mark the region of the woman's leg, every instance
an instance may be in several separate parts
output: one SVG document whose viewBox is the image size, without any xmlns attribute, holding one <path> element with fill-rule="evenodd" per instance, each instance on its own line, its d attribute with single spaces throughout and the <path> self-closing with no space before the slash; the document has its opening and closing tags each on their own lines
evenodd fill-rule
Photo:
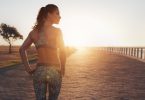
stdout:
<svg viewBox="0 0 145 100">
<path fill-rule="evenodd" d="M 47 83 L 45 76 L 46 78 L 46 71 L 45 66 L 38 66 L 34 73 L 33 74 L 33 85 L 35 93 L 36 99 L 37 100 L 46 100 L 46 97 L 47 87 L 48 81 Z"/>
<path fill-rule="evenodd" d="M 36 100 L 46 100 L 47 84 L 45 81 L 33 81 L 33 84 L 36 97 Z"/>
<path fill-rule="evenodd" d="M 49 88 L 48 86 L 49 94 L 49 98 L 48 96 L 49 100 L 57 100 L 61 89 L 62 77 L 59 71 L 58 73 L 58 70 L 52 69 L 51 69 L 49 70 L 47 75 L 51 76 L 50 77 L 48 80 L 48 84 Z"/>
</svg>

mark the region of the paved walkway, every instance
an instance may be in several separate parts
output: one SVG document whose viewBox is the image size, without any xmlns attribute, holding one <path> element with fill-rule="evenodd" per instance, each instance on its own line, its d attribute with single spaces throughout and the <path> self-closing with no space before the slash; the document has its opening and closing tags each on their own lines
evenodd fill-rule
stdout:
<svg viewBox="0 0 145 100">
<path fill-rule="evenodd" d="M 59 100 L 145 100 L 145 63 L 140 62 L 136 60 L 113 54 L 102 53 L 97 51 L 94 49 L 88 49 L 86 50 L 78 50 L 67 59 L 66 70 L 66 74 L 63 80 L 61 91 L 59 98 Z M 0 70 L 0 100 L 35 100 L 32 83 L 32 78 L 24 71 L 24 67 L 21 65 L 16 66 L 16 67 L 8 69 Z"/>
</svg>

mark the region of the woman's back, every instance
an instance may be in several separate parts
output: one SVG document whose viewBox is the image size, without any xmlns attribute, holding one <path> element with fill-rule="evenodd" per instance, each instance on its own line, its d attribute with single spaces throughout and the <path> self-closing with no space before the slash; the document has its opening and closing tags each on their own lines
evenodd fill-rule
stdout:
<svg viewBox="0 0 145 100">
<path fill-rule="evenodd" d="M 48 30 L 45 32 L 41 31 L 39 32 L 35 30 L 34 32 L 33 30 L 31 37 L 34 43 L 37 50 L 38 56 L 38 62 L 41 63 L 45 63 L 56 64 L 60 64 L 59 60 L 58 51 L 58 45 L 57 45 L 59 41 L 58 40 L 59 33 L 57 28 L 53 27 L 52 28 Z"/>
</svg>

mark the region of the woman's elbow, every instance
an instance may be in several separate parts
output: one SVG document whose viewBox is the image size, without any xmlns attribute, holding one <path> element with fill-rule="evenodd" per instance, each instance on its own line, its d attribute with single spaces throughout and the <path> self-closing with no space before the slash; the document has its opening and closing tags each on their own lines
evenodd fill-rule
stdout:
<svg viewBox="0 0 145 100">
<path fill-rule="evenodd" d="M 25 50 L 22 46 L 19 48 L 19 52 L 21 56 L 24 51 L 25 53 Z"/>
</svg>

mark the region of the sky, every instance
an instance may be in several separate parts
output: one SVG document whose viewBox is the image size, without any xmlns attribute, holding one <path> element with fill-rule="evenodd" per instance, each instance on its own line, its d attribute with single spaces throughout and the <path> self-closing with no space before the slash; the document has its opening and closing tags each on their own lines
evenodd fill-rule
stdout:
<svg viewBox="0 0 145 100">
<path fill-rule="evenodd" d="M 69 46 L 145 46 L 145 0 L 0 0 L 0 8 L 1 6 L 0 13 L 0 23 L 5 23 L 12 26 L 15 26 L 18 30 L 24 37 L 24 40 L 18 40 L 14 42 L 14 45 L 21 45 L 29 33 L 31 31 L 34 24 L 35 23 L 38 12 L 41 7 L 51 3 L 55 4 L 59 7 L 61 18 L 61 20 L 59 24 L 54 26 L 61 28 L 62 31 L 65 44 Z M 7 44 L 0 36 L 0 45 L 7 45 Z"/>
</svg>

